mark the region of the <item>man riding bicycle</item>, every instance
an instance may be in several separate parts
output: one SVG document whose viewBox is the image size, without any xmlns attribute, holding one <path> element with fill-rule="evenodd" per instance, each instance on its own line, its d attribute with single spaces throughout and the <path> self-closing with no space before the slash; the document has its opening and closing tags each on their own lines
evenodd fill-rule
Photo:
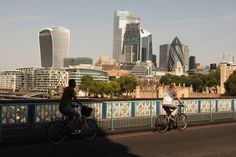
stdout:
<svg viewBox="0 0 236 157">
<path fill-rule="evenodd" d="M 74 79 L 70 79 L 69 82 L 69 86 L 64 89 L 63 94 L 61 98 L 60 104 L 59 107 L 60 112 L 68 117 L 70 121 L 68 124 L 69 127 L 73 129 L 74 125 L 73 127 L 74 121 L 73 122 L 75 116 L 77 120 L 78 118 L 79 120 L 80 114 L 74 109 L 75 105 L 72 104 L 72 100 L 74 100 L 76 102 L 82 107 L 82 104 L 76 96 L 76 93 L 74 88 L 76 87 L 76 83 Z"/>
<path fill-rule="evenodd" d="M 178 106 L 173 103 L 174 98 L 178 98 L 176 99 L 180 102 L 179 103 L 183 104 L 181 99 L 177 96 L 177 94 L 175 90 L 175 85 L 176 84 L 172 83 L 169 85 L 169 89 L 167 90 L 163 99 L 163 101 L 162 105 L 164 109 L 169 116 L 170 119 L 174 121 L 175 121 L 175 118 L 174 118 L 178 111 Z M 170 111 L 173 110 L 172 112 Z"/>
</svg>

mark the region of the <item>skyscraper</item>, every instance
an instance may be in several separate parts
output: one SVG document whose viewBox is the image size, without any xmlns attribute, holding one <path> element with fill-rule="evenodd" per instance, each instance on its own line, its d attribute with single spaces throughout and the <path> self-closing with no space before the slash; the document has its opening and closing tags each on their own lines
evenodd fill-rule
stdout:
<svg viewBox="0 0 236 157">
<path fill-rule="evenodd" d="M 123 40 L 123 45 L 122 54 L 124 58 L 122 62 L 131 63 L 133 63 L 139 60 L 140 50 L 140 24 L 138 23 L 131 23 L 126 25 L 126 29 Z"/>
<path fill-rule="evenodd" d="M 194 56 L 190 56 L 189 59 L 189 70 L 193 70 L 196 69 L 196 57 Z"/>
<path fill-rule="evenodd" d="M 142 28 L 140 30 L 141 42 L 140 46 L 141 44 L 140 59 L 138 60 L 145 61 L 150 60 L 150 61 L 154 60 L 151 58 L 153 57 L 152 46 L 152 34 L 146 30 Z"/>
<path fill-rule="evenodd" d="M 189 69 L 189 50 L 188 46 L 184 45 L 182 45 L 182 47 L 184 58 L 184 65 L 185 71 L 188 71 Z"/>
<path fill-rule="evenodd" d="M 134 15 L 134 14 L 128 11 L 115 11 L 114 17 L 113 44 L 113 57 L 117 62 L 134 63 L 138 61 L 152 61 L 152 55 L 153 57 L 152 48 L 152 34 L 146 30 L 142 28 L 141 27 L 140 18 L 135 16 Z"/>
<path fill-rule="evenodd" d="M 180 66 L 180 65 L 182 66 L 184 71 L 188 69 L 185 68 L 188 66 L 188 62 L 189 50 L 187 46 L 182 44 L 178 38 L 179 37 L 175 37 L 171 44 L 160 45 L 159 65 L 159 66 L 162 70 L 173 71 L 175 70 L 177 65 Z"/>
<path fill-rule="evenodd" d="M 134 49 L 138 48 L 136 47 L 135 47 L 139 39 L 138 35 L 140 26 L 140 18 L 137 17 L 132 13 L 128 11 L 115 11 L 114 15 L 113 34 L 113 58 L 118 62 L 126 62 L 124 61 L 129 59 L 128 58 L 132 59 L 134 57 L 133 55 Z M 129 37 L 130 35 L 136 39 L 132 39 Z M 124 39 L 126 44 L 124 47 Z M 128 52 L 128 49 L 133 50 Z M 124 37 L 125 35 L 126 32 L 126 37 Z"/>
<path fill-rule="evenodd" d="M 159 68 L 163 70 L 167 71 L 167 67 L 168 63 L 167 65 L 168 61 L 170 48 L 170 44 L 163 44 L 165 45 L 160 45 L 159 61 Z"/>
<path fill-rule="evenodd" d="M 70 40 L 70 31 L 67 29 L 63 27 L 56 27 L 52 28 L 46 28 L 39 32 L 39 40 L 41 56 L 41 66 L 44 67 L 56 67 L 58 68 L 63 67 L 64 58 L 68 57 Z"/>
</svg>

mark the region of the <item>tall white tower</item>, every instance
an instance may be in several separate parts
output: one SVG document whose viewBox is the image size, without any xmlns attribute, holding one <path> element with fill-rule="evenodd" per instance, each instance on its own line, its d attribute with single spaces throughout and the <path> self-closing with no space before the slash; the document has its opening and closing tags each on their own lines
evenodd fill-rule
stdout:
<svg viewBox="0 0 236 157">
<path fill-rule="evenodd" d="M 70 37 L 70 32 L 67 28 L 61 27 L 56 27 L 52 28 L 46 28 L 39 32 L 39 40 L 41 56 L 41 66 L 44 67 L 54 67 L 58 68 L 63 67 L 63 64 L 64 58 L 67 58 L 69 53 Z"/>
<path fill-rule="evenodd" d="M 234 57 L 231 58 L 231 55 L 228 62 L 226 60 L 224 55 L 223 54 L 223 58 L 220 64 L 220 93 L 223 94 L 225 93 L 224 83 L 225 83 L 230 75 L 235 71 L 236 71 L 236 64 L 234 62 Z"/>
</svg>

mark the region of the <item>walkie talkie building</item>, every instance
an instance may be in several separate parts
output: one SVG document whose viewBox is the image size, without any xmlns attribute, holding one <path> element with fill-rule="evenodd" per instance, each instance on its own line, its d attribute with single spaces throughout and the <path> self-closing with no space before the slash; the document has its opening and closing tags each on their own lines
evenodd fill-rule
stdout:
<svg viewBox="0 0 236 157">
<path fill-rule="evenodd" d="M 70 31 L 67 29 L 63 27 L 56 27 L 52 28 L 46 28 L 39 32 L 39 39 L 41 58 L 41 66 L 44 67 L 54 67 L 58 68 L 63 67 L 64 59 L 68 57 L 70 40 Z"/>
</svg>

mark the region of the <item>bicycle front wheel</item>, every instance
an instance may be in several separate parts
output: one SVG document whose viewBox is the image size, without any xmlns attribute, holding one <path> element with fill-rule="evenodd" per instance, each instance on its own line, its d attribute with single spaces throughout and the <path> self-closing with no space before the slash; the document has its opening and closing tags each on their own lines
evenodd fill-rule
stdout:
<svg viewBox="0 0 236 157">
<path fill-rule="evenodd" d="M 179 114 L 178 115 L 176 119 L 176 126 L 178 130 L 183 131 L 187 126 L 187 116 L 185 114 L 181 113 Z"/>
<path fill-rule="evenodd" d="M 156 120 L 155 127 L 158 132 L 162 133 L 167 131 L 168 127 L 169 120 L 168 119 L 165 115 L 161 115 L 159 116 L 158 116 Z"/>
<path fill-rule="evenodd" d="M 66 138 L 67 134 L 67 128 L 65 124 L 61 121 L 55 121 L 51 123 L 50 123 L 47 129 L 47 138 L 50 143 L 55 144 L 59 144 L 63 142 Z"/>
<path fill-rule="evenodd" d="M 98 129 L 98 126 L 95 120 L 93 119 L 85 118 L 87 119 L 82 120 L 82 122 L 81 122 L 79 127 L 81 132 L 80 134 L 82 139 L 86 141 L 90 141 L 92 140 L 96 137 Z"/>
</svg>

